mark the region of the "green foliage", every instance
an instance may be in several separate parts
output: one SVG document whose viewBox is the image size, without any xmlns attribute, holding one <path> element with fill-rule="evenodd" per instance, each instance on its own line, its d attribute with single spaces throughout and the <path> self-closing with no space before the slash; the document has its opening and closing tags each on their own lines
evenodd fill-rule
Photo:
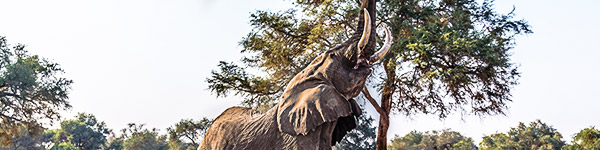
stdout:
<svg viewBox="0 0 600 150">
<path fill-rule="evenodd" d="M 4 37 L 0 35 L 0 120 L 2 123 L 0 126 L 3 130 L 0 130 L 0 143 L 10 143 L 11 135 L 19 135 L 21 130 L 4 130 L 5 129 L 25 127 L 32 127 L 35 129 L 24 129 L 28 131 L 43 131 L 38 129 L 42 127 L 41 120 L 55 121 L 60 118 L 59 111 L 71 107 L 67 100 L 70 87 L 72 81 L 58 76 L 64 72 L 58 65 L 36 55 L 29 55 L 22 44 L 18 44 L 14 46 L 9 45 Z M 41 132 L 29 134 L 36 135 L 42 134 Z M 6 131 L 16 131 L 12 133 Z"/>
<path fill-rule="evenodd" d="M 375 149 L 376 133 L 376 127 L 372 125 L 373 120 L 370 116 L 363 112 L 363 114 L 358 117 L 357 124 L 357 128 L 356 128 L 345 135 L 345 137 L 340 142 L 335 145 L 334 149 L 339 150 L 368 150 Z"/>
<path fill-rule="evenodd" d="M 578 149 L 591 150 L 600 149 L 600 130 L 596 129 L 594 128 L 596 127 L 589 127 L 591 128 L 586 128 L 575 134 L 573 140 L 572 145 L 566 146 L 561 149 L 570 150 L 580 150 Z"/>
<path fill-rule="evenodd" d="M 55 145 L 50 149 L 61 149 L 72 146 L 76 149 L 85 150 L 99 149 L 103 148 L 107 141 L 106 136 L 110 134 L 111 130 L 107 128 L 105 123 L 98 121 L 94 115 L 83 113 L 79 113 L 76 117 L 76 119 L 61 121 L 61 128 L 47 131 L 43 134 L 47 141 Z"/>
<path fill-rule="evenodd" d="M 126 150 L 166 150 L 170 148 L 167 142 L 167 137 L 164 135 L 159 135 L 158 130 L 154 128 L 150 130 L 146 128 L 144 128 L 144 124 L 137 125 L 133 123 L 128 124 L 128 128 L 122 129 L 124 139 L 123 144 L 123 149 Z"/>
<path fill-rule="evenodd" d="M 201 119 L 203 120 L 195 121 L 192 119 L 184 119 L 179 122 L 173 127 L 167 128 L 168 135 L 168 139 L 170 150 L 180 150 L 193 149 L 197 149 L 200 143 L 199 143 L 213 121 L 206 118 Z"/>
<path fill-rule="evenodd" d="M 472 0 L 383 0 L 379 5 L 378 17 L 388 25 L 394 35 L 394 44 L 391 48 L 391 52 L 383 63 L 387 73 L 394 76 L 388 75 L 380 89 L 394 90 L 395 97 L 393 110 L 406 114 L 422 113 L 427 114 L 437 114 L 440 118 L 444 118 L 454 110 L 465 110 L 464 106 L 470 106 L 469 111 L 478 115 L 503 113 L 506 108 L 506 102 L 510 100 L 510 90 L 512 86 L 516 85 L 519 74 L 515 66 L 509 61 L 510 50 L 514 45 L 514 36 L 525 33 L 532 33 L 525 20 L 513 20 L 514 14 L 511 12 L 505 15 L 493 11 L 493 1 L 484 1 L 480 4 Z"/>
<path fill-rule="evenodd" d="M 280 95 L 281 85 L 273 84 L 271 82 L 260 77 L 256 77 L 249 74 L 242 68 L 234 64 L 221 61 L 218 66 L 220 67 L 221 72 L 212 71 L 212 77 L 206 80 L 209 84 L 209 89 L 217 94 L 217 97 L 221 96 L 226 97 L 230 91 L 235 91 L 235 95 L 241 95 L 247 98 L 241 103 L 251 107 L 257 108 L 263 105 L 270 105 L 274 103 L 271 101 Z"/>
<path fill-rule="evenodd" d="M 398 135 L 392 140 L 390 145 L 388 145 L 388 149 L 397 150 L 412 150 L 431 149 L 454 150 L 473 150 L 477 149 L 473 141 L 470 137 L 463 137 L 460 133 L 447 129 L 440 131 L 422 132 L 412 131 L 404 136 L 400 138 Z"/>
<path fill-rule="evenodd" d="M 479 144 L 481 149 L 508 149 L 531 150 L 543 150 L 552 149 L 557 150 L 562 148 L 565 144 L 560 133 L 550 126 L 547 125 L 539 120 L 530 123 L 529 126 L 525 126 L 523 123 L 519 123 L 518 127 L 512 128 L 506 133 L 498 133 L 483 137 L 483 141 Z"/>
</svg>

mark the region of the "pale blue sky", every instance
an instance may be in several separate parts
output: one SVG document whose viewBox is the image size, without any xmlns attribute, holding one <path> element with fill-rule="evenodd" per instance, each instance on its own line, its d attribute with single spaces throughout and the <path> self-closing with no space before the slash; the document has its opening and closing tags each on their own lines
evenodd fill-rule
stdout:
<svg viewBox="0 0 600 150">
<path fill-rule="evenodd" d="M 70 96 L 73 109 L 62 114 L 68 119 L 78 112 L 92 113 L 111 128 L 117 130 L 125 127 L 127 123 L 146 123 L 148 127 L 154 127 L 162 130 L 185 118 L 199 119 L 203 117 L 214 118 L 227 108 L 239 104 L 240 98 L 234 97 L 218 99 L 208 91 L 205 81 L 220 60 L 237 61 L 241 58 L 239 42 L 251 29 L 248 23 L 250 13 L 256 10 L 283 10 L 292 7 L 290 0 L 173 0 L 169 1 L 143 0 L 98 0 L 92 1 L 70 0 L 22 0 L 16 1 L 0 0 L 0 12 L 2 19 L 0 26 L 0 36 L 6 36 L 10 43 L 25 43 L 32 54 L 38 54 L 60 64 L 66 72 L 65 76 L 75 81 Z M 507 131 L 521 122 L 529 122 L 539 119 L 551 125 L 563 134 L 565 140 L 570 141 L 573 134 L 589 126 L 600 126 L 599 114 L 600 98 L 596 97 L 599 89 L 600 49 L 597 45 L 600 41 L 599 1 L 592 0 L 566 1 L 526 1 L 507 0 L 495 2 L 498 12 L 508 12 L 515 4 L 517 17 L 528 20 L 535 34 L 517 37 L 517 44 L 513 51 L 513 62 L 519 64 L 522 75 L 520 83 L 513 91 L 514 96 L 507 116 L 490 116 L 483 118 L 468 116 L 461 118 L 460 114 L 455 114 L 444 120 L 438 120 L 435 116 L 417 115 L 410 119 L 400 115 L 393 116 L 389 135 L 405 134 L 412 130 L 425 131 L 449 128 L 474 138 L 478 143 L 484 134 Z M 376 114 L 372 108 L 367 108 L 372 116 Z"/>
</svg>

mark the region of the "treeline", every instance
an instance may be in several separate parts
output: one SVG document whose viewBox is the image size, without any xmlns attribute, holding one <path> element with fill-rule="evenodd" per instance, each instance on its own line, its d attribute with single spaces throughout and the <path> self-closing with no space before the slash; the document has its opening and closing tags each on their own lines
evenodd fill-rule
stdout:
<svg viewBox="0 0 600 150">
<path fill-rule="evenodd" d="M 115 150 L 135 150 L 139 149 L 156 150 L 196 150 L 206 131 L 213 121 L 206 118 L 200 120 L 184 119 L 170 127 L 166 129 L 167 134 L 160 134 L 157 128 L 149 128 L 142 124 L 131 123 L 125 128 L 117 131 L 107 128 L 105 123 L 96 119 L 93 114 L 80 113 L 72 119 L 61 121 L 59 128 L 50 130 L 42 129 L 44 134 L 34 135 L 23 126 L 14 129 L 13 133 L 20 133 L 10 135 L 10 144 L 6 143 L 0 145 L 0 149 L 23 150 L 90 150 L 94 149 Z M 586 128 L 573 135 L 573 141 L 569 144 L 563 140 L 563 135 L 551 126 L 539 120 L 527 124 L 521 123 L 506 132 L 490 134 L 483 137 L 482 141 L 476 144 L 472 138 L 465 136 L 458 132 L 446 129 L 422 132 L 418 131 L 412 131 L 403 136 L 396 135 L 390 142 L 387 149 L 394 150 L 474 150 L 478 149 L 487 150 L 507 149 L 556 150 L 595 150 L 600 149 L 600 131 L 594 127 Z M 342 143 L 338 144 L 334 149 L 373 149 L 375 144 L 375 132 L 376 128 L 372 126 L 373 119 L 363 116 L 359 120 L 359 127 L 347 136 Z"/>
<path fill-rule="evenodd" d="M 34 135 L 23 125 L 13 129 L 12 133 L 19 133 L 10 135 L 10 139 L 6 139 L 7 141 L 0 145 L 0 149 L 21 150 L 95 150 L 99 149 L 110 150 L 197 150 L 201 139 L 212 121 L 206 118 L 200 120 L 184 119 L 172 126 L 166 129 L 167 134 L 162 136 L 157 128 L 148 128 L 143 124 L 129 123 L 126 128 L 117 131 L 107 128 L 105 123 L 96 119 L 95 115 L 83 113 L 79 113 L 74 119 L 66 120 L 60 122 L 60 128 L 48 130 L 43 129 L 43 134 Z"/>
<path fill-rule="evenodd" d="M 423 132 L 413 131 L 403 136 L 396 135 L 392 140 L 390 145 L 388 145 L 388 149 L 397 150 L 460 150 L 476 150 L 474 149 L 491 150 L 554 150 L 596 150 L 600 149 L 600 131 L 594 127 L 586 128 L 573 135 L 573 141 L 569 145 L 563 140 L 563 135 L 551 126 L 538 120 L 528 124 L 520 123 L 507 132 L 491 134 L 483 137 L 483 139 L 477 146 L 471 137 L 467 137 L 462 135 L 458 132 L 445 129 L 438 131 L 433 131 Z"/>
</svg>

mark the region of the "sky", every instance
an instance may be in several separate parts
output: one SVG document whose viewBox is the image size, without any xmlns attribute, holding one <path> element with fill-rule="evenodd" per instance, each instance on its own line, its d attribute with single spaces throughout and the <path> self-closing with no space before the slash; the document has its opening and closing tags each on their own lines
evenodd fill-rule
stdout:
<svg viewBox="0 0 600 150">
<path fill-rule="evenodd" d="M 10 44 L 23 43 L 31 54 L 39 55 L 61 65 L 65 72 L 63 76 L 74 81 L 69 100 L 73 108 L 62 113 L 65 119 L 70 119 L 79 112 L 91 113 L 116 131 L 126 127 L 126 123 L 143 123 L 162 132 L 182 119 L 216 118 L 226 108 L 239 105 L 242 98 L 236 97 L 218 98 L 208 90 L 206 79 L 217 66 L 219 61 L 239 62 L 242 56 L 238 42 L 253 29 L 249 24 L 249 15 L 257 10 L 281 11 L 293 7 L 290 0 L 172 0 L 168 1 L 146 0 L 56 0 L 52 1 L 40 0 L 0 0 L 0 36 L 6 36 Z M 597 94 L 600 83 L 600 49 L 597 45 L 600 41 L 599 1 L 591 0 L 557 1 L 527 1 L 505 0 L 495 2 L 496 11 L 504 13 L 508 12 L 515 6 L 516 18 L 527 20 L 535 33 L 516 37 L 516 45 L 512 52 L 512 61 L 519 66 L 521 74 L 520 83 L 512 89 L 513 97 L 506 116 L 462 116 L 458 112 L 441 121 L 434 115 L 418 115 L 409 117 L 393 114 L 388 134 L 390 139 L 395 135 L 403 135 L 413 130 L 426 131 L 448 128 L 473 138 L 478 143 L 484 135 L 507 131 L 521 122 L 528 123 L 538 119 L 550 125 L 563 134 L 564 140 L 571 141 L 572 135 L 587 127 L 593 126 L 600 127 L 600 99 Z M 378 118 L 373 108 L 366 107 L 368 114 Z"/>
</svg>

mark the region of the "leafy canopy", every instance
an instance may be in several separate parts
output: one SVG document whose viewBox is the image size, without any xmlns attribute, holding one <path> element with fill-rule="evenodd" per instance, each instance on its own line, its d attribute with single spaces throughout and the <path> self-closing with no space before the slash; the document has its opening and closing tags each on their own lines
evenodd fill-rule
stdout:
<svg viewBox="0 0 600 150">
<path fill-rule="evenodd" d="M 381 2 L 378 17 L 390 26 L 395 38 L 391 53 L 383 63 L 387 74 L 384 84 L 378 87 L 394 91 L 393 110 L 407 114 L 420 113 L 433 113 L 444 119 L 452 110 L 460 109 L 464 110 L 464 106 L 471 106 L 467 109 L 477 115 L 503 113 L 506 108 L 506 102 L 510 100 L 510 88 L 517 83 L 519 74 L 515 65 L 510 62 L 510 50 L 514 45 L 514 36 L 525 33 L 532 33 L 526 21 L 513 19 L 513 11 L 505 15 L 496 13 L 493 9 L 492 1 L 484 1 L 480 4 L 473 0 L 390 0 Z"/>
</svg>

